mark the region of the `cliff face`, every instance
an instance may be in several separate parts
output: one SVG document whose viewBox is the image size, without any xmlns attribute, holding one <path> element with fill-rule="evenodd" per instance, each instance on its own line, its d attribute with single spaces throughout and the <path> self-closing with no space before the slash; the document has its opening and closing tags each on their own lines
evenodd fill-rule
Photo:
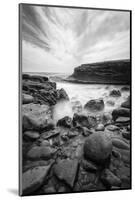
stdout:
<svg viewBox="0 0 135 200">
<path fill-rule="evenodd" d="M 130 60 L 117 60 L 115 61 L 109 61 L 96 63 L 88 64 L 82 64 L 81 66 L 77 67 L 74 69 L 74 73 L 69 77 L 68 77 L 67 81 L 85 83 L 105 83 L 112 84 L 130 84 L 130 75 L 131 69 Z"/>
</svg>

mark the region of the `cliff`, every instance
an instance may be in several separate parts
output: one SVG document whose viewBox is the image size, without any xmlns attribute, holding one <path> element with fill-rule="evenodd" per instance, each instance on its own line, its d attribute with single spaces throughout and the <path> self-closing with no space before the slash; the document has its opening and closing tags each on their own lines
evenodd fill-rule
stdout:
<svg viewBox="0 0 135 200">
<path fill-rule="evenodd" d="M 77 67 L 74 69 L 74 73 L 65 80 L 67 81 L 81 83 L 90 83 L 109 84 L 130 84 L 131 69 L 130 60 L 115 60 L 115 61 L 97 62 L 98 63 L 86 64 L 82 64 L 81 66 Z"/>
</svg>

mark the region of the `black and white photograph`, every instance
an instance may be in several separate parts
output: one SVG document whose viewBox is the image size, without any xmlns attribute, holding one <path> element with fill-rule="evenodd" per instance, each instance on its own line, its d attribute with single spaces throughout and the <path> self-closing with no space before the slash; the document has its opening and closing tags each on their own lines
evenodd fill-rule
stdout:
<svg viewBox="0 0 135 200">
<path fill-rule="evenodd" d="M 131 10 L 112 9 L 47 5 L 29 4 L 19 4 L 19 58 L 20 96 L 20 109 L 19 116 L 20 120 L 19 143 L 19 195 L 23 196 L 55 194 L 121 190 L 126 190 L 131 189 L 132 176 L 131 173 L 131 145 L 132 141 L 131 112 L 132 108 L 131 103 L 131 74 L 132 70 L 131 63 Z"/>
</svg>

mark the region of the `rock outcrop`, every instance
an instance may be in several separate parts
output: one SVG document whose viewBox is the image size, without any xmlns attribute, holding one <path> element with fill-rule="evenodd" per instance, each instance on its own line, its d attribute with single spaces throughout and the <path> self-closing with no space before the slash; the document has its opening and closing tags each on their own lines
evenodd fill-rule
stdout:
<svg viewBox="0 0 135 200">
<path fill-rule="evenodd" d="M 131 69 L 130 60 L 114 60 L 115 61 L 96 62 L 98 63 L 82 64 L 81 66 L 77 67 L 74 69 L 74 73 L 69 77 L 65 80 L 73 82 L 90 83 L 104 83 L 109 84 L 113 83 L 118 84 L 130 84 L 130 73 Z"/>
</svg>

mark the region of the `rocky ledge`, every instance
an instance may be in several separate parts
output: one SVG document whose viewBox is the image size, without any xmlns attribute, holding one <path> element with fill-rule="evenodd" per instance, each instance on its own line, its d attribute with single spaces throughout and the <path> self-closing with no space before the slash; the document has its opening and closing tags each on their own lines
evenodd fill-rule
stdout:
<svg viewBox="0 0 135 200">
<path fill-rule="evenodd" d="M 131 69 L 130 60 L 116 60 L 114 61 L 110 61 L 93 63 L 89 64 L 82 64 L 81 66 L 77 67 L 74 69 L 74 73 L 66 79 L 64 80 L 67 81 L 79 83 L 90 83 L 109 84 L 130 84 L 130 75 Z"/>
<path fill-rule="evenodd" d="M 53 112 L 55 105 L 59 102 L 64 100 L 70 102 L 69 98 L 64 89 L 57 90 L 56 84 L 49 81 L 47 77 L 35 76 L 24 74 L 22 78 L 23 80 L 22 89 L 23 93 L 22 102 L 22 148 L 23 152 L 22 164 L 22 195 L 33 195 L 59 193 L 66 193 L 73 192 L 105 190 L 124 189 L 131 189 L 130 168 L 130 141 L 131 137 L 130 132 L 130 97 L 118 108 L 113 110 L 112 113 L 104 113 L 104 102 L 100 99 L 91 100 L 83 107 L 79 101 L 71 103 L 74 115 L 72 117 L 66 116 L 54 122 L 53 117 Z M 117 94 L 114 91 L 112 95 Z M 83 112 L 84 110 L 88 110 L 88 112 Z"/>
</svg>

